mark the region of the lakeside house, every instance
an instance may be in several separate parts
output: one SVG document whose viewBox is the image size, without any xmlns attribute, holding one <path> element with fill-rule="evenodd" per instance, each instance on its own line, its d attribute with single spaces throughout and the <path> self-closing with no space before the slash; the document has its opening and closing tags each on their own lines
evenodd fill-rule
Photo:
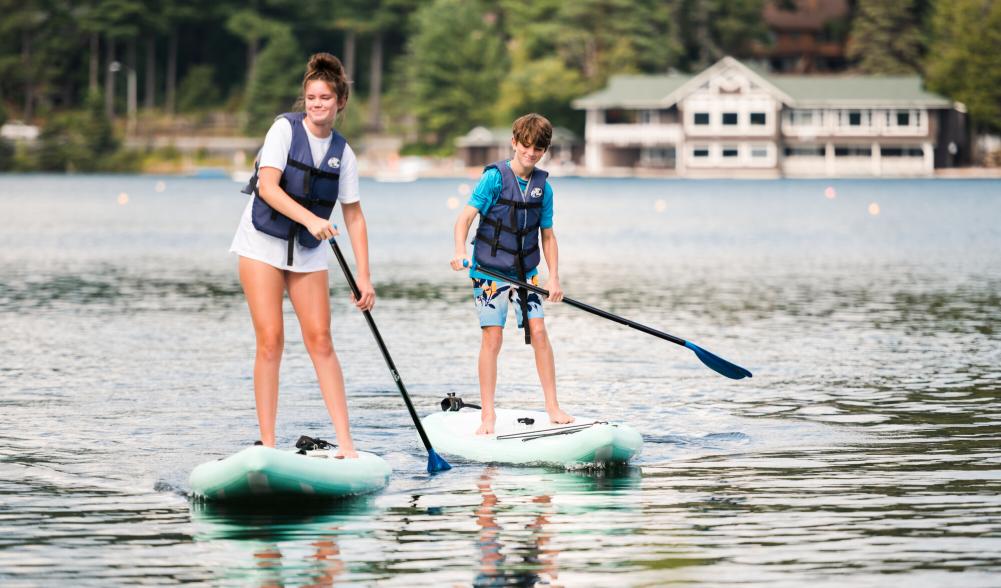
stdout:
<svg viewBox="0 0 1001 588">
<path fill-rule="evenodd" d="M 605 88 L 573 101 L 573 107 L 586 111 L 585 144 L 585 168 L 589 173 L 604 174 L 651 172 L 686 177 L 821 177 L 848 176 L 932 176 L 936 168 L 957 166 L 969 162 L 969 143 L 963 106 L 923 89 L 919 76 L 777 75 L 763 72 L 727 56 L 699 74 L 637 75 L 613 76 Z"/>
</svg>

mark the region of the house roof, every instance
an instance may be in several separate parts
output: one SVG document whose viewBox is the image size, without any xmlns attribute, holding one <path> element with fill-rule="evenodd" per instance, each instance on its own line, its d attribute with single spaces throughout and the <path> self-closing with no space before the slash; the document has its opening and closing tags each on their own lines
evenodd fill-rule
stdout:
<svg viewBox="0 0 1001 588">
<path fill-rule="evenodd" d="M 922 86 L 922 79 L 918 76 L 799 76 L 769 75 L 768 80 L 788 94 L 793 100 L 795 106 L 914 106 L 933 108 L 948 108 L 952 104 L 950 100 L 926 90 Z"/>
<path fill-rule="evenodd" d="M 881 106 L 943 108 L 949 108 L 953 103 L 946 98 L 923 89 L 921 77 L 917 76 L 777 75 L 770 75 L 730 57 L 725 58 L 694 76 L 681 74 L 661 75 L 633 75 L 613 76 L 605 88 L 577 99 L 572 104 L 575 109 L 606 108 L 668 108 L 698 88 L 704 80 L 730 68 L 742 69 L 744 74 L 754 79 L 781 101 L 793 107 L 877 107 Z"/>
<path fill-rule="evenodd" d="M 774 30 L 798 30 L 819 31 L 831 20 L 847 18 L 850 14 L 850 8 L 847 0 L 793 0 L 791 8 L 786 8 L 787 3 L 772 1 L 766 2 L 762 12 L 762 16 L 766 26 Z"/>
<path fill-rule="evenodd" d="M 613 107 L 646 107 L 669 106 L 674 103 L 662 104 L 670 94 L 692 79 L 692 75 L 680 74 L 670 74 L 668 75 L 620 75 L 611 77 L 607 86 L 603 89 L 573 101 L 574 108 L 585 109 L 596 107 L 608 108 Z"/>
</svg>

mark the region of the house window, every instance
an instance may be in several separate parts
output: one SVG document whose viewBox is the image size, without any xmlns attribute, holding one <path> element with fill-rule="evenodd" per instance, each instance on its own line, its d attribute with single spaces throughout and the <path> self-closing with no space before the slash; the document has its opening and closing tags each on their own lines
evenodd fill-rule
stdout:
<svg viewBox="0 0 1001 588">
<path fill-rule="evenodd" d="M 694 125 L 709 125 L 709 113 L 701 112 L 695 112 L 694 115 Z"/>
<path fill-rule="evenodd" d="M 751 112 L 750 115 L 750 121 L 751 125 L 766 125 L 766 114 L 762 112 Z"/>
<path fill-rule="evenodd" d="M 655 124 L 659 122 L 656 110 L 643 110 L 639 112 L 638 121 L 642 124 Z"/>
<path fill-rule="evenodd" d="M 725 145 L 722 149 L 722 156 L 725 158 L 734 158 L 738 156 L 739 152 L 738 147 L 734 145 Z"/>
<path fill-rule="evenodd" d="M 835 147 L 835 157 L 871 157 L 871 146 L 847 145 L 839 145 Z"/>
<path fill-rule="evenodd" d="M 767 146 L 763 145 L 757 146 L 752 146 L 751 151 L 751 157 L 755 159 L 760 159 L 767 158 L 769 154 L 769 150 Z"/>
<path fill-rule="evenodd" d="M 895 146 L 893 147 L 881 146 L 881 155 L 884 157 L 923 157 L 923 150 L 921 147 L 909 146 Z"/>
<path fill-rule="evenodd" d="M 693 157 L 700 158 L 707 158 L 709 155 L 709 150 L 708 146 L 694 146 L 692 152 Z"/>
<path fill-rule="evenodd" d="M 606 124 L 634 124 L 637 122 L 638 114 L 637 110 L 615 109 L 610 109 L 605 112 L 605 120 Z"/>
<path fill-rule="evenodd" d="M 737 113 L 722 113 L 722 125 L 737 125 L 738 117 Z"/>
<path fill-rule="evenodd" d="M 848 111 L 848 122 L 849 126 L 861 126 L 862 116 L 861 111 Z"/>
<path fill-rule="evenodd" d="M 802 146 L 788 147 L 785 148 L 784 152 L 786 157 L 825 157 L 825 147 L 821 145 L 814 146 L 808 145 L 800 145 Z"/>
<path fill-rule="evenodd" d="M 896 111 L 896 125 L 904 127 L 910 126 L 910 113 L 907 111 Z"/>
</svg>

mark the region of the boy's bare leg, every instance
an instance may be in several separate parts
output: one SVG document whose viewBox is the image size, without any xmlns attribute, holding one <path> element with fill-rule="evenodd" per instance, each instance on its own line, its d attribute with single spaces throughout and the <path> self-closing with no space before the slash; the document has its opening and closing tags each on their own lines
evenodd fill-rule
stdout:
<svg viewBox="0 0 1001 588">
<path fill-rule="evenodd" d="M 494 398 L 497 375 L 497 358 L 502 345 L 503 329 L 498 326 L 488 326 L 482 328 L 482 337 L 478 365 L 480 389 L 481 411 L 481 425 L 475 434 L 480 435 L 489 435 L 494 433 L 495 419 Z"/>
<path fill-rule="evenodd" d="M 537 370 L 544 394 L 546 409 L 551 423 L 562 424 L 574 422 L 574 418 L 560 409 L 557 399 L 554 355 L 548 337 L 543 318 L 529 318 L 528 323 L 531 333 L 532 344 L 535 357 Z"/>
</svg>

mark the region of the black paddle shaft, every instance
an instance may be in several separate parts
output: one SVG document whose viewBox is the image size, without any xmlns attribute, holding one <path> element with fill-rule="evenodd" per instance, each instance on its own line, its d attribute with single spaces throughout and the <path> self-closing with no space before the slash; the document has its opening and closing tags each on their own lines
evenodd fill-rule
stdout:
<svg viewBox="0 0 1001 588">
<path fill-rule="evenodd" d="M 565 296 L 561 301 L 585 311 L 668 341 L 686 348 L 686 340 L 657 330 L 644 325 L 572 299 Z M 476 266 L 476 271 L 489 275 L 499 280 L 504 281 L 548 297 L 550 292 L 542 288 L 510 277 L 482 266 Z"/>
<path fill-rule="evenodd" d="M 426 449 L 431 453 L 433 449 L 399 374 L 370 312 L 366 309 L 363 314 L 392 375 L 404 400 L 411 417 Z M 336 241 L 332 238 L 329 242 L 348 283 L 356 300 L 360 300 L 361 294 L 353 275 Z"/>
</svg>

